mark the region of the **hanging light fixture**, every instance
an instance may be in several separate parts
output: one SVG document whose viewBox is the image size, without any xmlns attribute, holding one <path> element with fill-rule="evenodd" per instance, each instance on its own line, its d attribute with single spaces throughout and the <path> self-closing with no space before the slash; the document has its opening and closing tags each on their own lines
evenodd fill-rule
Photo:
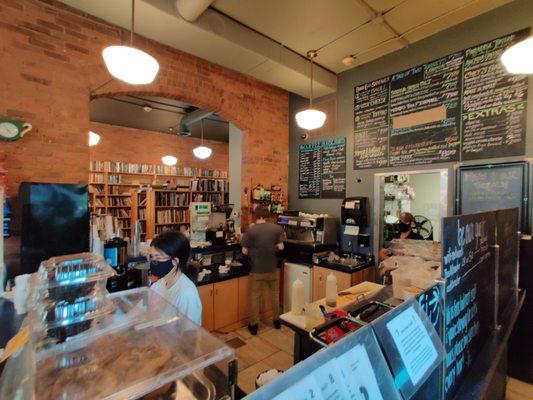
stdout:
<svg viewBox="0 0 533 400">
<path fill-rule="evenodd" d="M 100 135 L 92 131 L 89 131 L 89 146 L 96 146 L 99 142 L 101 137 L 100 136 Z"/>
<path fill-rule="evenodd" d="M 169 166 L 173 166 L 177 164 L 178 159 L 175 157 L 171 155 L 167 155 L 162 157 L 162 161 L 164 165 Z"/>
<path fill-rule="evenodd" d="M 519 42 L 509 48 L 502 54 L 500 59 L 507 71 L 512 74 L 533 74 L 533 36 Z"/>
<path fill-rule="evenodd" d="M 111 46 L 104 49 L 102 55 L 107 68 L 110 74 L 116 78 L 130 84 L 150 84 L 155 78 L 159 69 L 159 65 L 155 58 L 133 46 L 134 38 L 134 26 L 135 0 L 132 0 L 131 31 L 130 42 L 130 46 Z"/>
<path fill-rule="evenodd" d="M 212 149 L 206 146 L 204 146 L 203 139 L 203 118 L 201 121 L 201 145 L 193 149 L 193 152 L 194 156 L 200 159 L 206 159 L 210 157 L 212 153 Z"/>
<path fill-rule="evenodd" d="M 313 97 L 313 60 L 318 54 L 316 50 L 310 50 L 307 54 L 310 61 L 310 101 L 309 108 L 303 111 L 298 112 L 295 117 L 298 125 L 300 127 L 307 130 L 311 130 L 319 128 L 323 126 L 326 119 L 326 114 L 323 112 L 312 107 Z"/>
</svg>

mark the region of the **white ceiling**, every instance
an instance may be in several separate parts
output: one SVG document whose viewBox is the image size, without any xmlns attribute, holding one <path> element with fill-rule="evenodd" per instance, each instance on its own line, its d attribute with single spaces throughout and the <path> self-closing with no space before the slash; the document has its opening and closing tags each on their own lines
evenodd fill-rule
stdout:
<svg viewBox="0 0 533 400">
<path fill-rule="evenodd" d="M 315 97 L 336 92 L 336 74 L 375 59 L 509 2 L 513 0 L 217 0 L 194 22 L 188 22 L 179 15 L 175 6 L 176 0 L 136 0 L 136 32 L 141 35 L 303 96 L 309 97 L 309 67 L 304 55 L 311 49 L 320 49 L 316 62 L 325 68 L 317 67 L 314 72 L 315 82 L 314 91 Z M 129 28 L 131 0 L 61 0 L 66 4 L 124 28 Z M 348 55 L 356 55 L 356 63 L 349 67 L 342 64 L 342 59 Z"/>
<path fill-rule="evenodd" d="M 316 62 L 336 73 L 355 67 L 342 65 L 342 59 L 348 55 L 357 55 L 360 59 L 356 65 L 362 64 L 401 48 L 402 44 L 395 34 L 382 23 L 372 20 L 376 13 L 382 13 L 384 20 L 410 44 L 509 2 L 513 0 L 289 0 L 216 0 L 212 7 L 294 50 L 304 56 L 309 49 L 321 49 Z"/>
</svg>

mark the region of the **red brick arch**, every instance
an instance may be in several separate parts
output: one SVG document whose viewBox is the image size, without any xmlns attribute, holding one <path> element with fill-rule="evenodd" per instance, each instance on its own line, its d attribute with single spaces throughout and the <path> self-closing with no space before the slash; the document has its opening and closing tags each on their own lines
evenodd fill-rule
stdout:
<svg viewBox="0 0 533 400">
<path fill-rule="evenodd" d="M 0 89 L 6 96 L 0 96 L 0 114 L 30 122 L 35 128 L 23 138 L 15 142 L 0 142 L 0 152 L 7 154 L 8 178 L 8 191 L 11 198 L 16 201 L 19 183 L 25 181 L 76 183 L 88 181 L 89 149 L 87 145 L 87 134 L 89 126 L 89 104 L 91 97 L 128 94 L 160 96 L 182 101 L 213 111 L 238 127 L 243 133 L 243 157 L 242 188 L 260 183 L 264 185 L 279 184 L 286 190 L 288 185 L 288 92 L 142 37 L 136 38 L 136 45 L 155 57 L 160 64 L 160 72 L 152 85 L 132 86 L 114 81 L 94 91 L 110 78 L 102 61 L 101 52 L 107 46 L 120 43 L 120 37 L 128 37 L 128 32 L 56 1 L 19 0 L 3 2 L 0 17 L 0 35 L 3 44 L 0 50 Z"/>
</svg>

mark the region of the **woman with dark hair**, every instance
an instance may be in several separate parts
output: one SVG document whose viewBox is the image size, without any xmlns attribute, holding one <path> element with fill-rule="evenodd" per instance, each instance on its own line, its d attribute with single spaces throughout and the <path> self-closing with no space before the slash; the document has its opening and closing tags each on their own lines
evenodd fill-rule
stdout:
<svg viewBox="0 0 533 400">
<path fill-rule="evenodd" d="M 190 245 L 186 236 L 179 232 L 175 231 L 167 231 L 160 234 L 152 240 L 151 244 L 150 253 L 148 257 L 150 261 L 150 273 L 151 288 L 160 295 L 177 308 L 179 312 L 183 314 L 198 325 L 201 325 L 202 304 L 195 284 L 188 278 L 184 272 L 186 270 L 190 252 Z"/>
</svg>

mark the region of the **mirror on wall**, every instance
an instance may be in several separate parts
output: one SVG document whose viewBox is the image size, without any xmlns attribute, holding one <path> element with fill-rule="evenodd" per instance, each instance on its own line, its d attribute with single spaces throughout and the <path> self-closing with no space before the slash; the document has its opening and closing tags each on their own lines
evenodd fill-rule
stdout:
<svg viewBox="0 0 533 400">
<path fill-rule="evenodd" d="M 407 171 L 375 174 L 375 185 L 377 190 L 375 194 L 374 225 L 374 231 L 378 233 L 375 238 L 375 249 L 381 249 L 384 244 L 393 239 L 403 237 L 400 225 L 401 220 L 405 220 L 405 213 L 413 216 L 412 233 L 409 237 L 422 240 L 441 241 L 441 219 L 448 215 L 448 170 Z"/>
</svg>

